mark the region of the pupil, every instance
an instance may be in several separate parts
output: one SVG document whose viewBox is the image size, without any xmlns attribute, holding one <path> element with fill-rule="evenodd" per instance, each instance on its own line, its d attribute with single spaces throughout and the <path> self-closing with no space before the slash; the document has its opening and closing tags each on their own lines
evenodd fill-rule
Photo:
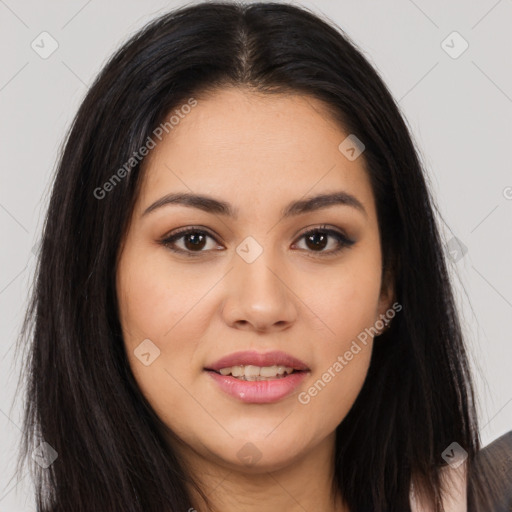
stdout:
<svg viewBox="0 0 512 512">
<path fill-rule="evenodd" d="M 201 249 L 204 247 L 205 243 L 205 236 L 199 233 L 192 233 L 185 236 L 185 244 L 188 250 L 189 249 Z"/>
<path fill-rule="evenodd" d="M 312 248 L 322 249 L 325 248 L 326 244 L 327 236 L 323 233 L 313 233 L 307 236 L 307 243 L 309 242 L 313 242 Z M 320 237 L 321 241 L 317 239 Z"/>
</svg>

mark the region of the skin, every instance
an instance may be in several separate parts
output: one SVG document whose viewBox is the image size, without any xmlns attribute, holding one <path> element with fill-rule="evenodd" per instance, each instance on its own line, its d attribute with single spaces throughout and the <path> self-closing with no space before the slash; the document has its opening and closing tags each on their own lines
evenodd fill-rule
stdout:
<svg viewBox="0 0 512 512">
<path fill-rule="evenodd" d="M 226 88 L 198 98 L 198 103 L 149 154 L 136 204 L 119 256 L 117 291 L 128 360 L 139 387 L 162 421 L 179 439 L 169 436 L 169 442 L 197 478 L 216 509 L 224 511 L 259 511 L 348 510 L 342 499 L 331 494 L 335 431 L 354 403 L 366 377 L 374 341 L 370 339 L 345 367 L 308 404 L 299 403 L 297 394 L 310 388 L 349 348 L 358 335 L 371 326 L 391 307 L 393 289 L 381 281 L 382 261 L 375 201 L 362 156 L 350 162 L 337 147 L 349 135 L 330 117 L 324 105 L 316 99 L 298 94 L 261 95 L 247 90 Z M 225 394 L 204 370 L 204 366 L 238 350 L 282 350 L 304 361 L 311 371 L 295 393 L 273 404 L 248 404 Z M 239 211 L 236 219 L 182 205 L 167 205 L 143 214 L 150 205 L 170 192 L 204 193 L 229 203 Z M 290 201 L 341 190 L 356 196 L 366 212 L 347 205 L 337 205 L 283 219 L 280 212 Z M 192 226 L 211 233 L 195 258 L 177 254 L 159 242 L 174 230 Z M 328 256 L 338 245 L 332 235 L 324 248 L 317 249 L 302 234 L 325 224 L 355 240 L 354 244 Z M 237 246 L 250 235 L 262 246 L 263 253 L 250 265 L 236 253 Z M 160 355 L 146 367 L 133 352 L 147 338 L 160 350 Z M 262 458 L 250 467 L 236 453 L 249 441 Z M 175 241 L 177 248 L 195 250 L 189 236 Z M 205 510 L 194 492 L 196 510 Z"/>
</svg>

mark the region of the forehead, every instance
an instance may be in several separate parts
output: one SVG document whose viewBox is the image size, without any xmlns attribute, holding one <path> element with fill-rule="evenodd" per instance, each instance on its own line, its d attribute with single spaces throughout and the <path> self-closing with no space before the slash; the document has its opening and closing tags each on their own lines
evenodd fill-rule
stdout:
<svg viewBox="0 0 512 512">
<path fill-rule="evenodd" d="M 146 204 L 164 194 L 176 191 L 206 193 L 224 198 L 239 205 L 260 203 L 262 207 L 268 201 L 278 202 L 335 190 L 343 190 L 357 196 L 369 211 L 373 209 L 373 197 L 363 158 L 350 161 L 338 147 L 349 134 L 331 116 L 325 104 L 313 97 L 297 94 L 259 94 L 234 88 L 220 90 L 206 96 L 196 98 L 197 104 L 179 117 L 179 122 L 172 127 L 147 157 L 141 192 L 141 201 Z"/>
</svg>

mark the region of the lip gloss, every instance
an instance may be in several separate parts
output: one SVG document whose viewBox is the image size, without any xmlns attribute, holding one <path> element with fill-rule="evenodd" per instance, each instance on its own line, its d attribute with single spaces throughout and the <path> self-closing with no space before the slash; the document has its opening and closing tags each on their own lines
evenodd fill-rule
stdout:
<svg viewBox="0 0 512 512">
<path fill-rule="evenodd" d="M 206 371 L 222 391 L 229 395 L 246 403 L 274 403 L 290 395 L 299 385 L 304 379 L 309 372 L 304 371 L 295 371 L 285 377 L 261 381 L 247 381 L 241 380 L 232 376 L 224 376 L 214 371 Z"/>
</svg>

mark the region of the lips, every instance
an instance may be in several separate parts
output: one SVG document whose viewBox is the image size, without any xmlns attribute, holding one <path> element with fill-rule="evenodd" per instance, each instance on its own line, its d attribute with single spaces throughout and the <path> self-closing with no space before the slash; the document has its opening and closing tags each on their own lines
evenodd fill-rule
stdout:
<svg viewBox="0 0 512 512">
<path fill-rule="evenodd" d="M 310 370 L 304 362 L 286 353 L 279 351 L 273 351 L 265 353 L 259 353 L 255 351 L 242 351 L 233 353 L 207 365 L 204 369 L 207 374 L 223 393 L 239 401 L 251 404 L 268 404 L 277 402 L 286 398 L 296 391 L 299 386 L 309 374 Z M 265 367 L 269 373 L 280 373 L 274 377 L 261 378 L 244 380 L 228 374 L 221 374 L 220 370 L 231 368 L 233 372 L 237 367 L 254 370 L 258 367 L 261 372 Z"/>
<path fill-rule="evenodd" d="M 273 351 L 265 353 L 259 353 L 255 351 L 241 351 L 226 356 L 205 367 L 206 370 L 218 372 L 222 369 L 234 366 L 245 366 L 250 365 L 262 367 L 279 366 L 290 367 L 297 371 L 309 371 L 308 366 L 302 361 L 282 351 Z"/>
<path fill-rule="evenodd" d="M 308 372 L 304 371 L 295 371 L 284 378 L 262 381 L 256 381 L 252 382 L 239 380 L 231 376 L 224 376 L 214 371 L 205 371 L 206 374 L 223 394 L 239 402 L 250 404 L 269 404 L 278 402 L 287 398 L 296 392 L 302 382 L 306 379 Z"/>
</svg>

